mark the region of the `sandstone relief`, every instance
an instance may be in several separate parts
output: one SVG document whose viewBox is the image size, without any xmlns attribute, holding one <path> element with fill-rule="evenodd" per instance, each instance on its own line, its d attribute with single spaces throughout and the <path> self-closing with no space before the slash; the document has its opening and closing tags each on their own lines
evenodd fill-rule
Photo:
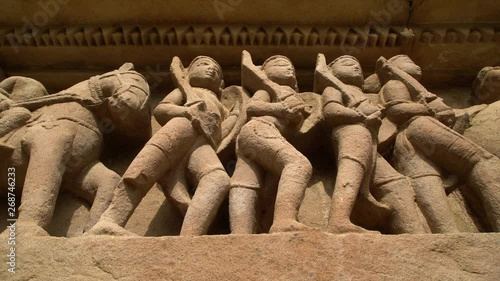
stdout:
<svg viewBox="0 0 500 281">
<path fill-rule="evenodd" d="M 494 147 L 465 137 L 476 128 L 473 121 L 483 114 L 498 115 L 498 67 L 487 67 L 480 72 L 472 87 L 472 102 L 491 104 L 474 109 L 454 110 L 421 84 L 422 71 L 407 55 L 398 55 L 388 59 L 381 57 L 375 64 L 375 73 L 365 79 L 359 61 L 353 56 L 340 56 L 328 64 L 323 54 L 318 54 L 312 92 L 299 92 L 293 61 L 284 56 L 274 55 L 256 65 L 249 52 L 243 51 L 241 59 L 241 85 L 225 87 L 222 68 L 209 56 L 197 56 L 186 69 L 177 56 L 171 61 L 170 74 L 176 88 L 162 99 L 153 111 L 154 119 L 162 126 L 151 136 L 150 92 L 147 82 L 129 63 L 112 72 L 93 77 L 61 92 L 49 94 L 40 82 L 24 77 L 9 77 L 0 82 L 0 150 L 3 181 L 8 167 L 16 167 L 21 199 L 19 223 L 27 226 L 31 234 L 48 235 L 46 229 L 52 218 L 59 192 L 68 191 L 87 201 L 91 206 L 84 230 L 87 235 L 137 235 L 125 226 L 155 183 L 160 188 L 168 202 L 180 216 L 180 235 L 195 236 L 209 234 L 212 224 L 223 225 L 219 233 L 248 234 L 299 231 L 325 231 L 331 233 L 369 233 L 402 234 L 463 232 L 456 216 L 478 222 L 477 231 L 500 231 L 500 161 Z M 121 175 L 102 164 L 101 156 L 109 129 L 107 124 L 126 141 L 137 140 L 145 144 Z M 321 206 L 303 200 L 317 175 L 318 159 L 328 167 L 324 191 L 329 193 L 326 225 L 318 226 L 300 217 L 301 204 L 317 211 Z M 456 212 L 451 194 L 465 199 L 461 210 Z"/>
<path fill-rule="evenodd" d="M 231 233 L 238 234 L 250 234 L 255 232 L 256 224 L 256 216 L 255 211 L 258 198 L 258 190 L 264 187 L 264 173 L 272 173 L 278 175 L 279 180 L 275 202 L 273 221 L 270 232 L 293 231 L 308 229 L 308 227 L 298 222 L 298 211 L 308 183 L 312 173 L 312 167 L 308 159 L 289 143 L 287 137 L 293 136 L 301 126 L 307 111 L 304 101 L 299 97 L 294 66 L 288 58 L 281 56 L 273 56 L 266 60 L 261 67 L 256 67 L 253 63 L 249 53 L 244 51 L 242 57 L 242 85 L 253 93 L 246 109 L 248 122 L 242 127 L 237 139 L 237 160 L 235 170 L 231 180 L 231 187 L 229 201 L 229 209 L 231 225 Z"/>
<path fill-rule="evenodd" d="M 108 206 L 114 190 L 120 179 L 118 174 L 104 166 L 99 160 L 102 151 L 105 134 L 110 133 L 110 125 L 125 138 L 142 140 L 150 138 L 151 124 L 148 84 L 142 75 L 135 71 L 132 64 L 128 63 L 114 71 L 93 77 L 61 92 L 49 95 L 43 86 L 33 79 L 22 77 L 9 77 L 0 83 L 1 111 L 0 147 L 2 158 L 1 165 L 2 171 L 1 180 L 7 182 L 7 168 L 15 168 L 17 192 L 22 192 L 18 222 L 23 225 L 26 233 L 46 235 L 44 228 L 50 223 L 59 192 L 66 189 L 92 204 L 86 230 L 93 226 Z M 2 194 L 7 195 L 7 185 L 2 185 Z"/>
<path fill-rule="evenodd" d="M 98 234 L 128 234 L 123 228 L 135 209 L 142 199 L 156 182 L 160 185 L 167 198 L 173 202 L 185 216 L 180 235 L 202 235 L 206 233 L 222 201 L 226 197 L 229 186 L 229 178 L 216 153 L 222 137 L 222 123 L 227 113 L 220 101 L 223 84 L 222 68 L 211 58 L 202 56 L 194 59 L 186 70 L 178 58 L 172 60 L 171 73 L 177 88 L 166 96 L 154 110 L 154 117 L 163 126 L 145 145 L 130 165 L 115 189 L 110 205 L 91 232 Z M 194 194 L 189 193 L 195 188 Z"/>
</svg>

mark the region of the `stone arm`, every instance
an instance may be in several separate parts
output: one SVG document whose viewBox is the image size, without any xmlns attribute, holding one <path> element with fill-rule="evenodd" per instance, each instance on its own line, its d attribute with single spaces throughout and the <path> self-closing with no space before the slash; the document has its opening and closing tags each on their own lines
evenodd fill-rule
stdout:
<svg viewBox="0 0 500 281">
<path fill-rule="evenodd" d="M 327 87 L 323 92 L 322 96 L 323 98 L 323 113 L 325 120 L 329 125 L 334 126 L 345 124 L 351 124 L 356 123 L 363 122 L 365 118 L 361 113 L 353 109 L 347 107 L 343 105 L 342 94 L 337 90 L 332 87 Z"/>
<path fill-rule="evenodd" d="M 415 116 L 433 115 L 433 111 L 427 106 L 423 103 L 413 102 L 410 94 L 407 88 L 401 81 L 392 80 L 387 82 L 381 90 L 382 98 L 384 101 L 386 109 L 387 109 L 386 114 L 389 119 L 397 124 L 402 124 L 411 118 Z"/>
<path fill-rule="evenodd" d="M 250 100 L 248 105 L 247 112 L 249 117 L 254 116 L 274 116 L 280 118 L 286 114 L 287 110 L 283 103 L 279 102 L 271 102 L 270 94 L 263 90 L 258 90 L 253 96 Z"/>
<path fill-rule="evenodd" d="M 183 99 L 182 93 L 177 89 L 175 89 L 164 98 L 157 106 L 154 111 L 154 116 L 158 123 L 163 126 L 170 120 L 176 117 L 184 117 L 189 118 L 189 112 L 190 108 L 183 105 L 184 104 Z"/>
</svg>

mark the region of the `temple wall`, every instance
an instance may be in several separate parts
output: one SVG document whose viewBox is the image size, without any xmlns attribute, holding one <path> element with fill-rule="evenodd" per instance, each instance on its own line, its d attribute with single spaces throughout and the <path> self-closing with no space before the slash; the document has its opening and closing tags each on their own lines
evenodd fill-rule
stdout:
<svg viewBox="0 0 500 281">
<path fill-rule="evenodd" d="M 254 1 L 234 0 L 187 1 L 135 0 L 0 0 L 0 81 L 9 76 L 27 76 L 40 81 L 50 94 L 66 89 L 93 76 L 116 69 L 126 62 L 131 62 L 149 83 L 152 110 L 175 88 L 170 67 L 173 57 L 178 56 L 186 67 L 197 55 L 211 56 L 223 70 L 225 86 L 242 85 L 242 51 L 248 51 L 256 65 L 260 65 L 270 56 L 280 54 L 289 58 L 295 67 L 300 92 L 313 92 L 317 54 L 324 53 L 327 63 L 342 55 L 352 55 L 359 60 L 365 78 L 374 73 L 377 58 L 406 54 L 423 70 L 421 85 L 444 100 L 463 124 L 454 128 L 453 136 L 461 134 L 483 147 L 465 156 L 477 154 L 500 157 L 500 102 L 472 106 L 471 86 L 479 71 L 486 66 L 500 65 L 500 5 L 497 0 L 472 1 L 376 0 L 331 1 L 325 0 Z M 333 192 L 337 174 L 337 165 L 330 136 L 322 123 L 294 145 L 311 161 L 313 169 L 297 219 L 312 230 L 287 233 L 266 234 L 273 220 L 275 194 L 269 188 L 277 185 L 278 177 L 266 177 L 260 196 L 269 196 L 257 213 L 259 234 L 237 235 L 231 233 L 227 198 L 222 204 L 207 234 L 200 237 L 179 237 L 184 217 L 156 184 L 148 191 L 123 228 L 129 234 L 144 237 L 115 237 L 84 234 L 90 215 L 91 205 L 80 195 L 71 193 L 72 186 L 61 185 L 52 221 L 45 229 L 50 237 L 41 237 L 18 228 L 17 273 L 13 275 L 0 268 L 1 280 L 314 280 L 500 280 L 500 236 L 488 220 L 482 198 L 458 175 L 442 174 L 445 203 L 449 205 L 458 234 L 430 234 L 430 227 L 419 205 L 418 214 L 427 234 L 392 234 L 387 217 L 383 221 L 356 204 L 351 218 L 357 225 L 383 234 L 327 234 Z M 120 177 L 145 143 L 130 146 L 128 138 L 114 139 L 115 135 L 104 132 L 104 149 L 98 160 Z M 9 234 L 7 213 L 0 211 L 0 240 L 6 240 Z M 223 96 L 222 101 L 228 112 L 233 110 L 234 96 Z M 236 163 L 234 157 L 222 163 L 230 177 Z M 162 126 L 151 116 L 152 134 L 158 132 Z M 0 241 L 0 255 L 8 251 L 7 244 Z M 1 197 L 0 210 L 8 209 L 8 202 Z M 380 97 L 371 92 L 370 99 L 380 104 Z M 16 207 L 21 204 L 20 193 L 16 198 Z"/>
<path fill-rule="evenodd" d="M 428 84 L 455 84 L 470 85 L 474 76 L 483 66 L 499 64 L 498 8 L 494 0 L 476 2 L 464 1 L 413 1 L 413 7 L 405 0 L 350 1 L 343 4 L 326 1 L 198 1 L 193 6 L 194 1 L 122 1 L 119 6 L 110 1 L 72 1 L 65 4 L 66 0 L 27 1 L 5 0 L 0 14 L 0 65 L 8 75 L 27 75 L 38 79 L 54 90 L 63 89 L 89 74 L 111 69 L 129 60 L 154 83 L 160 84 L 164 89 L 173 87 L 168 76 L 168 64 L 176 54 L 186 63 L 199 54 L 212 56 L 224 67 L 227 85 L 239 84 L 239 67 L 241 50 L 251 51 L 257 61 L 262 61 L 270 55 L 279 53 L 290 57 L 298 70 L 299 85 L 306 90 L 311 88 L 311 72 L 318 53 L 324 53 L 329 60 L 344 54 L 356 55 L 367 74 L 373 72 L 375 61 L 380 56 L 390 57 L 400 53 L 408 54 L 425 71 L 424 81 Z"/>
</svg>

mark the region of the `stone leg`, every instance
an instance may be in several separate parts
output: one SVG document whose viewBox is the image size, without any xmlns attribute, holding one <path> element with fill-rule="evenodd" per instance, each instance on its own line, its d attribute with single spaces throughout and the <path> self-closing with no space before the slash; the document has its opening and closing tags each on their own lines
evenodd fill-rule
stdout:
<svg viewBox="0 0 500 281">
<path fill-rule="evenodd" d="M 19 209 L 19 222 L 34 227 L 31 232 L 26 226 L 24 231 L 36 234 L 47 234 L 41 229 L 46 227 L 50 222 L 54 211 L 56 202 L 63 176 L 66 170 L 66 164 L 69 159 L 73 141 L 77 130 L 74 124 L 68 121 L 60 121 L 55 123 L 55 127 L 49 129 L 39 125 L 29 128 L 23 142 L 23 148 L 26 150 L 30 157 L 22 194 L 22 198 L 21 205 Z"/>
<path fill-rule="evenodd" d="M 250 120 L 242 129 L 238 138 L 238 151 L 239 159 L 243 156 L 250 161 L 240 161 L 240 167 L 247 166 L 244 170 L 249 171 L 248 178 L 243 171 L 236 171 L 231 181 L 233 186 L 238 186 L 255 188 L 262 187 L 262 176 L 258 171 L 257 164 L 263 171 L 271 172 L 280 176 L 274 211 L 273 224 L 270 229 L 270 232 L 276 232 L 306 230 L 310 228 L 298 222 L 298 213 L 300 205 L 304 196 L 307 185 L 312 174 L 312 166 L 308 160 L 284 138 L 274 125 L 256 120 Z M 236 191 L 230 196 L 234 202 L 246 202 L 240 199 L 236 200 L 237 193 L 244 194 L 245 198 L 253 205 L 246 210 L 254 212 L 255 202 L 253 191 Z M 237 208 L 234 203 L 232 209 Z"/>
<path fill-rule="evenodd" d="M 335 185 L 333 192 L 329 220 L 327 230 L 333 233 L 358 232 L 368 232 L 368 231 L 353 224 L 350 219 L 351 213 L 361 188 L 363 184 L 367 182 L 365 177 L 371 178 L 372 165 L 373 161 L 372 136 L 368 129 L 361 125 L 357 124 L 338 126 L 332 130 L 332 141 L 337 159 L 337 164 L 338 170 Z"/>
<path fill-rule="evenodd" d="M 169 172 L 160 179 L 158 183 L 164 193 L 166 197 L 170 202 L 176 206 L 184 217 L 189 206 L 191 202 L 191 197 L 189 193 L 188 184 L 186 176 L 186 160 L 183 160 L 176 169 Z"/>
<path fill-rule="evenodd" d="M 100 162 L 94 162 L 86 169 L 81 176 L 81 178 L 75 186 L 75 190 L 74 192 L 80 195 L 84 194 L 84 197 L 92 206 L 90 210 L 89 219 L 87 224 L 84 230 L 85 232 L 95 225 L 101 216 L 108 207 L 113 197 L 113 192 L 120 180 L 120 176 L 115 172 L 107 168 Z"/>
<path fill-rule="evenodd" d="M 288 231 L 306 230 L 310 228 L 298 222 L 298 214 L 301 203 L 305 194 L 305 190 L 312 175 L 312 166 L 308 159 L 297 150 L 289 142 L 284 142 L 281 147 L 277 147 L 278 153 L 276 154 L 278 162 L 277 164 L 282 167 L 281 177 L 278 184 L 278 188 L 275 205 L 273 224 L 270 229 L 270 233 Z"/>
<path fill-rule="evenodd" d="M 473 187 L 480 196 L 483 203 L 486 214 L 494 232 L 500 232 L 500 161 L 497 157 L 492 155 L 492 157 L 483 159 L 474 166 L 469 174 L 468 184 Z"/>
<path fill-rule="evenodd" d="M 430 228 L 433 233 L 450 233 L 459 232 L 455 220 L 454 216 L 448 203 L 447 198 L 438 167 L 433 163 L 422 153 L 417 150 L 408 139 L 407 131 L 401 131 L 396 138 L 394 153 L 394 163 L 396 170 L 409 177 L 416 196 L 416 202 L 424 215 Z"/>
<path fill-rule="evenodd" d="M 372 191 L 378 200 L 389 207 L 392 212 L 389 218 L 389 227 L 390 233 L 397 234 L 409 233 L 414 234 L 423 233 L 427 232 L 422 221 L 420 219 L 419 211 L 415 201 L 415 194 L 412 188 L 410 180 L 398 172 L 378 153 L 374 174 L 374 178 Z"/>
<path fill-rule="evenodd" d="M 257 223 L 256 220 L 257 190 L 263 187 L 263 172 L 257 163 L 242 155 L 238 155 L 235 170 L 232 178 L 231 179 L 231 187 L 229 195 L 229 207 L 231 231 L 232 234 L 251 234 L 255 233 Z"/>
<path fill-rule="evenodd" d="M 180 235 L 202 235 L 206 234 L 217 213 L 220 206 L 227 195 L 229 187 L 229 177 L 224 169 L 213 148 L 207 142 L 204 138 L 199 138 L 192 153 L 189 158 L 188 165 L 188 170 L 195 176 L 198 183 L 195 193 L 187 210 L 181 230 Z"/>
<path fill-rule="evenodd" d="M 109 207 L 101 217 L 101 221 L 106 221 L 124 227 L 133 212 L 147 192 L 150 190 L 154 183 L 160 179 L 166 172 L 179 162 L 190 149 L 198 137 L 197 133 L 191 125 L 190 121 L 184 118 L 174 118 L 162 127 L 148 142 L 132 162 L 120 181 L 114 192 L 113 198 Z"/>
<path fill-rule="evenodd" d="M 442 169 L 445 169 L 465 179 L 470 186 L 474 188 L 479 195 L 482 201 L 489 221 L 495 231 L 500 231 L 500 159 L 485 150 L 478 145 L 450 129 L 431 117 L 420 117 L 411 123 L 407 130 L 406 134 L 413 147 L 423 154 Z"/>
</svg>

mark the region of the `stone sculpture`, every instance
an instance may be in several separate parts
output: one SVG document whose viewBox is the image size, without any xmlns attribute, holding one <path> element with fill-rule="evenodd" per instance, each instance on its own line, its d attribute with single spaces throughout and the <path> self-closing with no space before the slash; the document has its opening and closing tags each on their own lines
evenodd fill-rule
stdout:
<svg viewBox="0 0 500 281">
<path fill-rule="evenodd" d="M 471 96 L 472 94 L 472 101 L 476 104 L 490 104 L 500 100 L 500 66 L 496 66 L 494 67 L 490 66 L 482 69 L 478 74 L 474 82 L 473 81 Z"/>
<path fill-rule="evenodd" d="M 387 117 L 399 126 L 394 149 L 394 167 L 403 174 L 410 177 L 416 196 L 416 200 L 426 219 L 432 232 L 454 232 L 458 231 L 453 215 L 447 203 L 446 196 L 441 177 L 441 172 L 445 170 L 462 178 L 477 192 L 484 206 L 489 221 L 494 231 L 499 231 L 500 225 L 500 160 L 495 156 L 446 126 L 452 125 L 454 118 L 453 111 L 443 103 L 442 99 L 430 93 L 415 79 L 382 57 L 377 62 L 377 74 L 384 85 L 381 90 L 381 98 L 384 105 L 387 109 Z"/>
<path fill-rule="evenodd" d="M 36 98 L 44 96 L 48 94 L 44 86 L 39 82 L 31 78 L 14 76 L 3 80 L 0 84 L 0 137 L 4 136 L 8 133 L 24 125 L 31 116 L 31 111 L 24 107 L 16 107 L 11 105 L 17 102 L 21 102 L 32 98 Z"/>
<path fill-rule="evenodd" d="M 241 129 L 237 138 L 237 161 L 234 173 L 231 179 L 231 187 L 229 197 L 229 204 L 231 231 L 234 234 L 246 234 L 255 233 L 256 223 L 256 216 L 255 211 L 259 188 L 263 187 L 264 173 L 273 173 L 280 176 L 276 198 L 273 222 L 269 232 L 276 232 L 304 230 L 309 228 L 298 222 L 298 211 L 308 182 L 312 173 L 312 167 L 308 159 L 304 156 L 287 141 L 287 137 L 292 136 L 300 127 L 306 114 L 304 103 L 298 95 L 297 83 L 292 62 L 287 57 L 276 55 L 266 60 L 261 67 L 254 66 L 249 52 L 243 51 L 242 58 L 242 85 L 254 94 L 248 103 L 246 111 L 249 120 Z"/>
<path fill-rule="evenodd" d="M 425 233 L 429 231 L 425 221 L 422 221 L 419 209 L 415 202 L 415 195 L 409 179 L 394 169 L 394 168 L 382 155 L 391 155 L 397 133 L 397 126 L 389 118 L 383 117 L 378 137 L 379 142 L 377 159 L 373 177 L 373 181 L 370 189 L 375 198 L 384 205 L 388 206 L 391 212 L 387 219 L 385 227 L 389 233 L 397 234 L 406 233 Z M 388 60 L 397 67 L 418 81 L 421 79 L 422 73 L 421 69 L 407 55 L 397 55 Z M 366 78 L 363 87 L 364 91 L 376 91 L 379 97 L 378 93 L 383 85 L 377 73 Z M 381 104 L 377 97 L 377 103 Z"/>
<path fill-rule="evenodd" d="M 323 112 L 325 121 L 331 133 L 331 140 L 337 163 L 337 175 L 333 193 L 330 214 L 327 231 L 335 233 L 356 232 L 366 232 L 368 231 L 352 223 L 350 217 L 359 192 L 375 205 L 379 205 L 371 195 L 369 189 L 375 164 L 377 152 L 377 136 L 381 121 L 381 112 L 377 106 L 371 103 L 361 90 L 363 83 L 363 76 L 359 62 L 353 56 L 341 56 L 327 66 L 324 55 L 319 54 L 316 67 L 315 82 L 315 92 L 323 94 Z"/>
<path fill-rule="evenodd" d="M 387 60 L 392 63 L 392 64 L 408 74 L 418 81 L 420 81 L 422 77 L 422 72 L 420 67 L 416 66 L 414 62 L 407 55 L 401 54 L 392 57 Z M 383 85 L 381 79 L 378 74 L 379 73 L 375 73 L 365 78 L 363 86 L 363 92 L 368 93 L 374 93 L 378 94 L 381 89 Z"/>
<path fill-rule="evenodd" d="M 2 182 L 7 182 L 5 178 L 9 167 L 16 168 L 16 186 L 23 191 L 18 221 L 25 233 L 47 235 L 44 229 L 51 220 L 59 191 L 63 187 L 92 203 L 87 229 L 93 226 L 107 207 L 119 178 L 117 174 L 104 166 L 99 160 L 103 145 L 104 133 L 108 133 L 104 124 L 113 125 L 117 132 L 123 132 L 127 138 L 148 139 L 150 135 L 149 87 L 143 76 L 135 72 L 132 64 L 127 63 L 115 71 L 93 77 L 59 93 L 49 95 L 40 83 L 27 78 L 15 77 L 8 78 L 0 84 L 3 94 L 2 98 L 0 151 L 3 159 L 0 164 Z M 6 189 L 2 189 L 1 193 L 6 193 Z"/>
<path fill-rule="evenodd" d="M 225 116 L 225 111 L 219 99 L 223 85 L 222 70 L 215 60 L 204 55 L 194 59 L 186 71 L 177 57 L 172 60 L 171 70 L 174 81 L 178 88 L 169 93 L 154 111 L 155 118 L 163 127 L 150 139 L 132 162 L 117 186 L 110 205 L 90 233 L 97 234 L 129 234 L 123 228 L 135 209 L 142 199 L 156 182 L 161 186 L 167 198 L 173 202 L 185 216 L 180 235 L 202 235 L 206 233 L 221 203 L 227 195 L 230 179 L 215 152 L 221 140 L 221 124 Z M 196 191 L 192 197 L 189 193 L 189 186 L 195 186 Z"/>
</svg>

